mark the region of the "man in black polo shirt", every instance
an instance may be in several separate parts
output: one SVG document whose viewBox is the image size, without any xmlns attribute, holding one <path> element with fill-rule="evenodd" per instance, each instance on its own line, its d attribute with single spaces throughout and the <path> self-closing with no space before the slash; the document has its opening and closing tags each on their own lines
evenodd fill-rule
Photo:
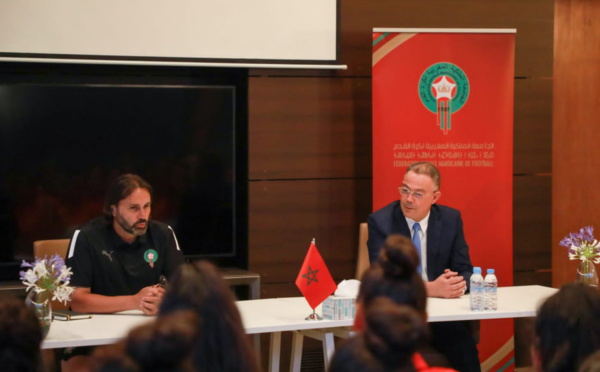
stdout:
<svg viewBox="0 0 600 372">
<path fill-rule="evenodd" d="M 150 220 L 152 187 L 138 175 L 124 174 L 113 181 L 108 190 L 104 205 L 104 217 L 92 220 L 74 233 L 68 251 L 66 264 L 73 269 L 71 284 L 76 287 L 71 297 L 71 310 L 95 313 L 109 313 L 137 309 L 148 315 L 153 315 L 157 313 L 164 290 L 159 284 L 162 276 L 169 277 L 184 260 L 173 231 L 170 227 L 162 223 Z"/>
</svg>

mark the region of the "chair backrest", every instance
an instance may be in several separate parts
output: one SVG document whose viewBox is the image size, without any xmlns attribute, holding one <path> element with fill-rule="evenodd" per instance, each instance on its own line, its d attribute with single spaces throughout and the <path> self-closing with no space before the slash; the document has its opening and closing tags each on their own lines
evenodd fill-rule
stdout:
<svg viewBox="0 0 600 372">
<path fill-rule="evenodd" d="M 364 222 L 359 224 L 359 231 L 358 254 L 356 270 L 356 279 L 359 280 L 364 272 L 370 267 L 369 255 L 367 246 L 368 234 L 368 226 L 366 222 Z"/>
<path fill-rule="evenodd" d="M 49 257 L 48 258 L 54 254 L 58 254 L 64 261 L 66 258 L 66 256 L 69 245 L 70 239 L 55 239 L 51 240 L 42 240 L 34 241 L 33 248 L 34 256 L 43 259 L 45 255 Z"/>
<path fill-rule="evenodd" d="M 43 259 L 46 255 L 49 259 L 53 254 L 58 254 L 64 261 L 66 258 L 67 252 L 69 245 L 70 239 L 55 239 L 51 240 L 42 240 L 34 241 L 33 248 L 34 256 L 38 258 Z M 68 309 L 69 305 L 64 305 L 63 303 L 56 301 L 52 301 L 52 310 L 63 310 Z"/>
</svg>

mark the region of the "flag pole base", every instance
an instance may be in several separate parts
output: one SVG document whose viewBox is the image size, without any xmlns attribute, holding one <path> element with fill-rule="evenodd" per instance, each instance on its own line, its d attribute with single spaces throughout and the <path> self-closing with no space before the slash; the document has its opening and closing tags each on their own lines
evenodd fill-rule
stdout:
<svg viewBox="0 0 600 372">
<path fill-rule="evenodd" d="M 305 320 L 310 321 L 319 321 L 324 319 L 320 316 L 313 310 L 313 313 L 306 317 Z"/>
</svg>

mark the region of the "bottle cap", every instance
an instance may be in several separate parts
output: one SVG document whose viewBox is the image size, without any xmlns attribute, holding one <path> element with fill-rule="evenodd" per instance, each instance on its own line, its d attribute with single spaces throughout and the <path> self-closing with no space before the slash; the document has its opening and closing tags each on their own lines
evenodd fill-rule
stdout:
<svg viewBox="0 0 600 372">
<path fill-rule="evenodd" d="M 474 274 L 481 274 L 481 267 L 474 267 L 473 270 Z"/>
<path fill-rule="evenodd" d="M 495 272 L 495 270 L 493 269 L 487 269 L 487 273 L 490 274 L 494 274 Z"/>
</svg>

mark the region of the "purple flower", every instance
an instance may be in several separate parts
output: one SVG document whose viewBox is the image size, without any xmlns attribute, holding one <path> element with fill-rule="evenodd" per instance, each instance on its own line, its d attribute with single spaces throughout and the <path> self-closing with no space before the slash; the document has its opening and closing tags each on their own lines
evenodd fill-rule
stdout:
<svg viewBox="0 0 600 372">
<path fill-rule="evenodd" d="M 584 244 L 591 243 L 595 240 L 593 233 L 594 228 L 591 226 L 587 226 L 580 229 L 579 232 L 571 233 L 567 236 L 561 240 L 559 244 L 566 247 L 571 248 L 572 245 L 579 248 Z"/>
<path fill-rule="evenodd" d="M 600 243 L 594 238 L 593 234 L 594 228 L 591 226 L 585 226 L 575 233 L 571 233 L 562 239 L 559 244 L 568 248 L 569 259 L 574 260 L 578 259 L 584 261 L 590 260 L 600 264 Z"/>
<path fill-rule="evenodd" d="M 584 227 L 586 233 L 592 241 L 593 240 L 594 240 L 593 234 L 593 230 L 594 230 L 592 226 L 586 226 L 588 227 Z"/>
</svg>

